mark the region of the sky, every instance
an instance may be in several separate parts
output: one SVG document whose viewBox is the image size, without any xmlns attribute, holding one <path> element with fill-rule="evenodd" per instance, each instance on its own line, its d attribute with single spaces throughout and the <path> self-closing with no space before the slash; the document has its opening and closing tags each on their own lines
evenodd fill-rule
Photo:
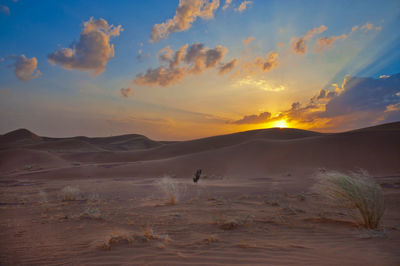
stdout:
<svg viewBox="0 0 400 266">
<path fill-rule="evenodd" d="M 374 1 L 346 1 L 190 0 L 150 0 L 144 1 L 68 0 L 0 0 L 0 135 L 19 128 L 26 128 L 42 136 L 64 137 L 73 136 L 108 136 L 135 133 L 159 140 L 184 140 L 249 130 L 276 127 L 290 127 L 323 132 L 338 132 L 400 120 L 400 0 Z"/>
</svg>

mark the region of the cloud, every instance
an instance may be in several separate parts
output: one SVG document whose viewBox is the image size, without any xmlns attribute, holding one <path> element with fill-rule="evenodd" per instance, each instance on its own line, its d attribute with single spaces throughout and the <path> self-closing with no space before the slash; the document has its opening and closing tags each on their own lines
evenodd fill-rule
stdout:
<svg viewBox="0 0 400 266">
<path fill-rule="evenodd" d="M 48 55 L 49 62 L 55 65 L 58 64 L 62 67 L 71 70 L 88 71 L 92 71 L 92 74 L 96 76 L 104 72 L 107 62 L 114 57 L 114 45 L 110 43 L 111 37 L 119 36 L 121 31 L 123 31 L 121 25 L 116 26 L 112 25 L 109 25 L 107 21 L 101 18 L 95 21 L 92 16 L 90 20 L 84 23 L 84 27 L 80 35 L 79 42 L 71 44 L 71 48 L 63 48 Z"/>
<path fill-rule="evenodd" d="M 237 81 L 235 85 L 241 87 L 251 87 L 259 89 L 266 91 L 270 91 L 275 92 L 282 91 L 286 89 L 285 86 L 281 85 L 275 86 L 268 81 L 264 79 L 255 79 L 250 76 L 248 76 L 244 78 Z"/>
<path fill-rule="evenodd" d="M 255 65 L 264 72 L 266 72 L 275 69 L 279 64 L 278 58 L 279 56 L 277 52 L 272 51 L 272 52 L 269 53 L 265 59 L 258 57 L 255 61 Z"/>
<path fill-rule="evenodd" d="M 321 101 L 325 100 L 329 100 L 338 95 L 340 92 L 333 90 L 321 89 L 317 95 L 311 98 L 311 101 L 317 101 L 321 100 Z"/>
<path fill-rule="evenodd" d="M 224 10 L 225 10 L 229 7 L 232 2 L 232 0 L 225 0 L 225 3 L 223 7 L 221 8 Z"/>
<path fill-rule="evenodd" d="M 172 19 L 168 19 L 167 21 L 153 26 L 150 41 L 154 42 L 158 42 L 162 39 L 167 38 L 171 33 L 184 31 L 189 29 L 194 21 L 199 17 L 205 19 L 209 19 L 213 18 L 214 13 L 220 5 L 219 0 L 212 0 L 210 3 L 209 0 L 180 0 L 179 4 L 177 8 L 175 16 Z"/>
<path fill-rule="evenodd" d="M 247 115 L 245 116 L 241 119 L 235 121 L 229 122 L 232 124 L 239 124 L 237 125 L 246 124 L 253 124 L 266 123 L 271 117 L 271 113 L 267 112 L 263 112 L 258 115 Z"/>
<path fill-rule="evenodd" d="M 133 95 L 133 93 L 132 88 L 121 88 L 120 91 L 121 95 L 126 98 L 130 96 L 128 95 Z"/>
<path fill-rule="evenodd" d="M 356 112 L 369 110 L 377 112 L 385 110 L 387 106 L 399 103 L 400 101 L 400 97 L 396 93 L 400 92 L 400 73 L 387 78 L 364 78 L 347 76 L 342 85 L 342 92 L 336 97 L 327 103 L 326 108 L 325 116 L 330 117 L 350 114 Z"/>
<path fill-rule="evenodd" d="M 160 61 L 169 61 L 171 59 L 173 52 L 173 51 L 170 46 L 165 46 L 167 47 L 162 48 L 157 54 L 159 58 Z"/>
<path fill-rule="evenodd" d="M 257 57 L 254 61 L 246 66 L 244 67 L 250 68 L 255 67 L 259 69 L 264 72 L 270 71 L 271 70 L 275 68 L 279 65 L 279 61 L 278 60 L 279 54 L 276 52 L 270 52 L 265 59 L 261 57 Z"/>
<path fill-rule="evenodd" d="M 261 71 L 263 72 L 267 72 L 272 70 L 278 67 L 279 65 L 279 59 L 278 61 L 279 54 L 274 51 L 270 51 L 265 58 L 261 57 L 258 57 L 248 62 L 242 62 L 240 66 L 240 69 L 235 72 L 234 76 L 238 76 L 239 75 L 246 78 L 247 77 Z"/>
<path fill-rule="evenodd" d="M 164 87 L 178 82 L 184 78 L 185 74 L 185 70 L 182 68 L 170 68 L 162 66 L 154 69 L 150 68 L 143 74 L 137 75 L 132 84 L 139 85 L 145 85 L 150 86 L 155 85 L 164 86 Z"/>
<path fill-rule="evenodd" d="M 318 39 L 313 51 L 318 53 L 323 51 L 333 46 L 334 43 L 339 40 L 344 40 L 348 38 L 350 36 L 358 31 L 362 31 L 365 32 L 373 30 L 379 31 L 381 30 L 381 26 L 375 26 L 372 24 L 368 22 L 361 26 L 356 25 L 352 27 L 352 30 L 347 34 L 344 33 L 340 35 L 328 37 L 323 37 Z"/>
<path fill-rule="evenodd" d="M 3 13 L 5 15 L 10 16 L 10 11 L 9 7 L 4 5 L 0 5 L 0 13 Z"/>
<path fill-rule="evenodd" d="M 219 70 L 219 74 L 222 75 L 223 75 L 229 72 L 234 68 L 235 68 L 238 62 L 238 60 L 237 59 L 233 59 L 227 63 L 222 65 L 223 66 L 220 66 Z"/>
<path fill-rule="evenodd" d="M 252 1 L 248 1 L 246 0 L 244 1 L 240 4 L 238 8 L 235 9 L 235 11 L 240 12 L 240 13 L 247 9 L 248 5 L 252 4 Z"/>
<path fill-rule="evenodd" d="M 145 73 L 138 74 L 132 84 L 141 85 L 153 86 L 151 85 L 167 86 L 178 82 L 188 75 L 196 74 L 200 74 L 209 69 L 215 68 L 223 59 L 228 49 L 222 46 L 218 46 L 214 48 L 207 48 L 201 43 L 195 43 L 189 47 L 187 44 L 183 45 L 180 49 L 175 52 L 168 46 L 159 51 L 159 60 L 162 65 L 154 69 L 152 68 L 148 69 Z M 230 66 L 232 68 L 237 64 L 233 60 L 228 63 L 223 65 L 224 69 L 221 74 L 228 71 Z"/>
<path fill-rule="evenodd" d="M 169 66 L 170 68 L 174 68 L 178 66 L 181 63 L 184 53 L 189 45 L 185 44 L 179 50 L 174 53 L 174 55 L 169 62 Z"/>
<path fill-rule="evenodd" d="M 292 47 L 294 52 L 298 54 L 305 54 L 306 52 L 306 48 L 305 41 L 303 37 L 301 37 L 299 38 L 293 42 L 293 43 Z"/>
<path fill-rule="evenodd" d="M 318 39 L 315 48 L 314 46 L 314 51 L 317 52 L 321 52 L 326 49 L 332 46 L 333 46 L 334 43 L 339 40 L 344 40 L 348 38 L 348 35 L 346 34 L 342 34 L 342 35 L 327 37 L 323 37 Z"/>
<path fill-rule="evenodd" d="M 306 33 L 304 36 L 295 38 L 292 38 L 291 43 L 292 41 L 292 48 L 295 53 L 300 54 L 305 54 L 307 49 L 306 45 L 306 41 L 310 39 L 315 35 L 321 34 L 323 32 L 327 30 L 327 27 L 324 25 L 319 26 L 321 27 L 314 28 Z"/>
<path fill-rule="evenodd" d="M 41 72 L 37 69 L 37 65 L 38 61 L 35 57 L 29 58 L 22 54 L 23 55 L 15 56 L 9 56 L 10 59 L 14 59 L 15 60 L 14 67 L 14 72 L 17 78 L 22 81 L 29 81 L 36 78 L 41 75 Z"/>
<path fill-rule="evenodd" d="M 369 31 L 373 30 L 380 31 L 382 29 L 381 26 L 375 26 L 371 23 L 368 22 L 366 23 L 358 28 L 361 28 L 359 29 L 365 31 Z"/>
<path fill-rule="evenodd" d="M 375 31 L 379 31 L 383 28 L 380 26 L 375 26 L 374 24 L 367 22 L 365 24 L 360 26 L 358 25 L 353 26 L 351 31 L 350 34 L 351 34 L 357 31 L 363 31 L 365 32 L 375 30 Z"/>
<path fill-rule="evenodd" d="M 346 76 L 341 86 L 333 84 L 333 89 L 322 89 L 304 105 L 298 102 L 294 102 L 289 109 L 279 112 L 278 116 L 291 124 L 306 128 L 322 129 L 327 130 L 328 128 L 337 129 L 350 129 L 356 127 L 364 127 L 378 123 L 398 121 L 400 118 L 400 73 L 384 79 L 366 78 Z"/>
<path fill-rule="evenodd" d="M 244 47 L 245 46 L 246 46 L 250 44 L 254 39 L 255 38 L 251 36 L 247 39 L 244 39 L 242 42 Z"/>
<path fill-rule="evenodd" d="M 220 45 L 213 49 L 206 48 L 202 43 L 196 43 L 189 47 L 185 56 L 184 59 L 185 62 L 190 65 L 187 71 L 194 73 L 202 73 L 206 69 L 214 67 L 217 63 L 221 61 L 227 52 L 227 48 Z"/>
</svg>

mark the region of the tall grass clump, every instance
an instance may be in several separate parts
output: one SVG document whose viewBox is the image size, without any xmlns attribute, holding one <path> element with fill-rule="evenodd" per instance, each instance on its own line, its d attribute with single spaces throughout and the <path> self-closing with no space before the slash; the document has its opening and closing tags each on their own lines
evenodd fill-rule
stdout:
<svg viewBox="0 0 400 266">
<path fill-rule="evenodd" d="M 358 210 L 361 216 L 364 227 L 370 229 L 374 229 L 378 227 L 384 212 L 384 198 L 382 190 L 379 184 L 377 184 L 372 176 L 368 174 L 368 172 L 364 170 L 360 170 L 360 171 L 347 174 L 334 171 L 330 171 L 323 173 L 318 176 L 318 183 L 316 187 L 319 192 L 328 198 L 336 202 L 341 206 Z"/>
<path fill-rule="evenodd" d="M 164 176 L 158 183 L 159 188 L 163 191 L 167 198 L 167 199 L 166 203 L 172 205 L 176 204 L 178 201 L 182 200 L 182 199 L 186 193 L 187 188 L 186 184 L 180 183 L 177 181 L 168 176 Z"/>
</svg>

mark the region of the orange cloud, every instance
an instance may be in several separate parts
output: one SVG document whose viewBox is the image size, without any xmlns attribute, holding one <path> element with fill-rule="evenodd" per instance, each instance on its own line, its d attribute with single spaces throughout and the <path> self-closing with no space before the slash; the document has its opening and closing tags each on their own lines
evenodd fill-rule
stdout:
<svg viewBox="0 0 400 266">
<path fill-rule="evenodd" d="M 248 6 L 248 5 L 252 4 L 252 1 L 248 1 L 246 0 L 244 1 L 240 4 L 238 8 L 235 9 L 236 11 L 241 13 L 242 12 L 246 10 Z"/>
<path fill-rule="evenodd" d="M 315 52 L 321 52 L 333 46 L 333 44 L 337 41 L 346 39 L 353 34 L 358 31 L 362 31 L 365 32 L 374 30 L 379 31 L 381 30 L 381 26 L 375 26 L 372 24 L 368 22 L 361 26 L 356 25 L 352 27 L 352 29 L 349 34 L 345 34 L 345 33 L 340 35 L 328 37 L 323 37 L 318 39 L 314 49 Z"/>
<path fill-rule="evenodd" d="M 22 81 L 29 81 L 36 78 L 41 75 L 41 73 L 37 68 L 38 61 L 36 57 L 28 58 L 24 55 L 23 54 L 19 56 L 9 56 L 10 59 L 14 59 L 15 60 L 14 67 L 14 72 L 17 78 Z"/>
<path fill-rule="evenodd" d="M 266 58 L 258 57 L 249 62 L 242 62 L 240 66 L 240 69 L 235 72 L 234 76 L 236 76 L 240 75 L 246 77 L 247 77 L 260 71 L 265 72 L 271 71 L 272 70 L 278 67 L 279 63 L 278 59 L 279 55 L 276 51 L 272 51 L 267 54 Z"/>
<path fill-rule="evenodd" d="M 133 95 L 133 93 L 132 88 L 121 88 L 120 91 L 121 95 L 126 98 L 130 96 L 128 95 Z"/>
<path fill-rule="evenodd" d="M 221 8 L 224 10 L 228 8 L 232 2 L 232 0 L 225 0 L 225 3 L 223 7 Z"/>
<path fill-rule="evenodd" d="M 137 75 L 133 82 L 135 85 L 154 85 L 167 86 L 178 82 L 188 75 L 195 74 L 200 74 L 209 69 L 216 67 L 223 59 L 228 49 L 222 46 L 218 46 L 214 48 L 208 48 L 200 43 L 196 43 L 188 47 L 187 43 L 174 53 L 170 48 L 164 48 L 158 53 L 160 54 L 159 59 L 164 64 L 154 69 L 150 68 L 144 73 Z M 220 67 L 220 75 L 229 72 L 236 64 L 237 61 L 233 60 L 225 64 Z"/>
<path fill-rule="evenodd" d="M 243 42 L 243 46 L 246 46 L 250 44 L 254 39 L 255 38 L 251 36 L 247 39 L 245 39 L 241 42 Z"/>
<path fill-rule="evenodd" d="M 64 48 L 58 51 L 57 50 L 48 55 L 48 61 L 54 65 L 58 64 L 62 67 L 70 70 L 91 71 L 93 75 L 98 75 L 105 71 L 107 62 L 114 57 L 114 46 L 110 42 L 111 37 L 119 36 L 120 32 L 123 31 L 121 25 L 116 26 L 112 25 L 109 25 L 107 21 L 101 18 L 95 21 L 92 16 L 90 20 L 84 23 L 84 27 L 80 35 L 80 40 L 75 44 L 71 44 L 72 48 Z"/>
<path fill-rule="evenodd" d="M 222 75 L 223 75 L 229 72 L 234 68 L 235 68 L 238 62 L 238 60 L 236 59 L 234 59 L 229 62 L 220 66 L 219 70 L 219 74 Z"/>
<path fill-rule="evenodd" d="M 269 71 L 275 68 L 279 65 L 278 56 L 279 56 L 277 52 L 270 52 L 265 60 L 263 60 L 259 58 L 257 58 L 256 63 L 262 71 Z"/>
<path fill-rule="evenodd" d="M 167 21 L 153 26 L 150 41 L 157 42 L 162 39 L 167 38 L 169 34 L 176 32 L 180 32 L 189 29 L 194 21 L 199 17 L 205 19 L 209 19 L 213 18 L 214 13 L 219 6 L 219 0 L 213 0 L 210 2 L 207 0 L 180 0 L 179 4 L 177 8 L 175 16 L 171 19 L 168 19 Z"/>
<path fill-rule="evenodd" d="M 267 112 L 263 112 L 258 115 L 247 115 L 245 116 L 241 119 L 235 121 L 229 122 L 232 124 L 254 124 L 265 123 L 269 121 L 271 117 L 271 113 Z"/>
<path fill-rule="evenodd" d="M 295 53 L 300 54 L 305 54 L 307 49 L 306 45 L 306 41 L 310 39 L 315 35 L 320 34 L 328 29 L 327 28 L 325 25 L 324 25 L 320 25 L 322 26 L 313 29 L 307 32 L 304 36 L 296 38 L 292 38 L 292 48 Z"/>
<path fill-rule="evenodd" d="M 314 46 L 314 51 L 317 52 L 321 52 L 326 49 L 332 46 L 333 46 L 334 43 L 339 40 L 344 40 L 348 38 L 348 36 L 347 34 L 343 34 L 338 36 L 324 37 L 318 39 L 315 48 Z"/>
</svg>

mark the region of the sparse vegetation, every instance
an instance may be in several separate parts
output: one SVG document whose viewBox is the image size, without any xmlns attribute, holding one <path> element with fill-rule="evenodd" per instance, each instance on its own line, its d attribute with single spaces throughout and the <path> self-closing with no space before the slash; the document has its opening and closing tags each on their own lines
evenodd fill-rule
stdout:
<svg viewBox="0 0 400 266">
<path fill-rule="evenodd" d="M 33 169 L 33 165 L 29 164 L 25 164 L 27 165 L 24 165 L 23 169 L 26 170 L 32 170 Z"/>
<path fill-rule="evenodd" d="M 103 247 L 105 250 L 110 250 L 112 246 L 113 245 L 120 244 L 129 244 L 133 242 L 133 237 L 130 235 L 126 233 L 122 232 L 113 232 L 107 237 L 106 237 L 104 242 Z"/>
<path fill-rule="evenodd" d="M 212 234 L 210 235 L 203 240 L 208 244 L 215 243 L 215 242 L 219 242 L 220 240 L 220 238 L 219 237 Z"/>
<path fill-rule="evenodd" d="M 47 193 L 41 190 L 39 192 L 40 199 L 41 198 L 40 202 L 43 203 L 48 203 Z"/>
<path fill-rule="evenodd" d="M 247 224 L 252 220 L 254 219 L 254 216 L 252 215 L 248 215 L 245 217 L 237 217 L 232 219 L 228 219 L 221 217 L 216 217 L 215 220 L 215 224 L 219 226 L 218 227 L 224 230 L 231 230 L 241 226 L 243 226 Z"/>
<path fill-rule="evenodd" d="M 71 201 L 78 200 L 82 198 L 79 188 L 71 186 L 65 186 L 61 191 L 61 192 L 60 196 L 62 201 Z"/>
<path fill-rule="evenodd" d="M 316 187 L 317 191 L 328 198 L 347 208 L 358 209 L 362 219 L 362 224 L 369 229 L 373 229 L 378 227 L 384 212 L 384 196 L 381 188 L 369 174 L 364 170 L 360 170 L 359 172 L 355 172 L 348 174 L 332 171 L 321 173 L 318 177 L 319 181 Z"/>
<path fill-rule="evenodd" d="M 148 240 L 155 240 L 159 239 L 159 236 L 156 235 L 151 227 L 147 226 L 145 230 L 144 231 L 144 237 Z"/>
<path fill-rule="evenodd" d="M 280 204 L 280 203 L 278 199 L 265 199 L 264 202 L 268 205 L 276 207 L 281 205 Z"/>
<path fill-rule="evenodd" d="M 168 176 L 164 176 L 158 183 L 158 184 L 160 188 L 165 194 L 167 198 L 166 204 L 173 205 L 182 200 L 182 199 L 186 193 L 186 188 L 187 190 L 186 184 L 180 183 Z"/>
<path fill-rule="evenodd" d="M 102 219 L 102 215 L 101 211 L 97 208 L 87 208 L 80 216 L 80 218 L 95 219 Z"/>
</svg>

